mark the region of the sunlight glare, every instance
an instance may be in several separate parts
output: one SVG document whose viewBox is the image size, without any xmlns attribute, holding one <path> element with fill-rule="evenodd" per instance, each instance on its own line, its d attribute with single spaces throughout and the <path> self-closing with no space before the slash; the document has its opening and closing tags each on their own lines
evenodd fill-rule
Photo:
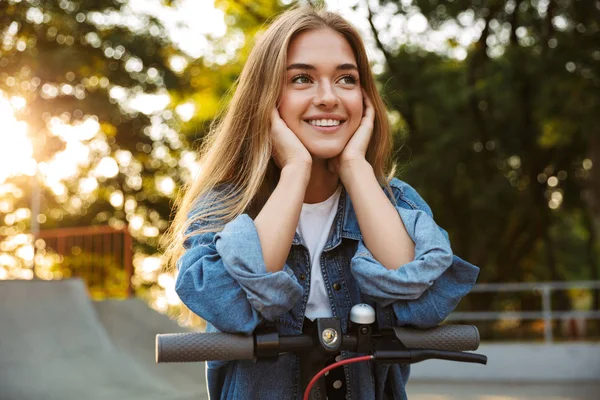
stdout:
<svg viewBox="0 0 600 400">
<path fill-rule="evenodd" d="M 195 113 L 196 109 L 195 104 L 191 102 L 187 102 L 177 106 L 175 110 L 176 112 L 182 120 L 182 121 L 187 122 L 191 120 Z"/>
<path fill-rule="evenodd" d="M 129 227 L 133 230 L 139 230 L 142 228 L 144 221 L 143 217 L 142 217 L 138 215 L 133 215 L 129 221 Z"/>
<path fill-rule="evenodd" d="M 12 255 L 6 254 L 0 254 L 0 265 L 4 266 L 5 267 L 15 268 L 18 264 L 17 260 Z"/>
<path fill-rule="evenodd" d="M 34 255 L 34 249 L 32 245 L 28 244 L 18 248 L 15 253 L 16 256 L 28 262 L 29 262 L 33 261 Z"/>
<path fill-rule="evenodd" d="M 142 259 L 139 265 L 144 273 L 153 273 L 158 271 L 161 267 L 160 261 L 161 261 L 160 257 L 158 256 L 147 256 Z"/>
<path fill-rule="evenodd" d="M 169 274 L 163 273 L 158 276 L 158 284 L 165 290 L 165 294 L 166 300 L 169 305 L 177 305 L 181 303 L 180 299 L 175 290 L 175 280 L 173 276 Z"/>
<path fill-rule="evenodd" d="M 18 96 L 13 96 L 10 101 L 12 106 L 15 111 L 19 111 L 23 109 L 24 108 L 26 104 L 26 100 L 22 97 Z"/>
<path fill-rule="evenodd" d="M 50 121 L 49 128 L 53 134 L 58 136 L 67 143 L 75 141 L 78 142 L 90 140 L 96 136 L 100 129 L 100 125 L 95 117 L 89 117 L 78 123 L 70 124 L 63 123 L 58 117 L 53 117 Z"/>
<path fill-rule="evenodd" d="M 95 178 L 91 177 L 87 177 L 89 178 L 84 178 L 80 179 L 79 184 L 79 191 L 83 194 L 89 194 L 94 192 L 98 187 L 98 182 Z"/>
<path fill-rule="evenodd" d="M 17 120 L 13 112 L 25 107 L 25 100 L 21 97 L 7 99 L 2 91 L 0 91 L 0 124 L 3 128 L 0 132 L 0 184 L 4 183 L 10 177 L 22 174 L 33 176 L 36 170 L 36 163 L 33 157 L 33 147 L 27 135 L 28 130 L 28 126 L 26 122 Z"/>
<path fill-rule="evenodd" d="M 89 147 L 80 142 L 72 141 L 67 143 L 66 149 L 58 153 L 50 161 L 39 164 L 39 170 L 46 178 L 46 185 L 51 186 L 63 180 L 76 176 L 78 173 L 78 167 L 88 165 L 90 152 Z"/>
<path fill-rule="evenodd" d="M 174 191 L 176 187 L 174 180 L 170 177 L 162 177 L 156 179 L 156 185 L 158 190 L 162 193 L 168 196 L 173 194 Z"/>
<path fill-rule="evenodd" d="M 104 157 L 98 164 L 95 170 L 95 176 L 99 177 L 110 178 L 114 177 L 119 173 L 119 168 L 117 163 L 114 158 L 110 157 Z"/>
<path fill-rule="evenodd" d="M 94 138 L 101 129 L 96 117 L 88 117 L 81 121 L 71 124 L 65 123 L 59 117 L 54 117 L 48 122 L 48 127 L 51 132 L 62 139 L 66 144 L 65 149 L 55 154 L 51 160 L 39 164 L 39 170 L 44 175 L 46 184 L 56 194 L 60 196 L 66 193 L 66 189 L 60 181 L 74 177 L 78 174 L 79 167 L 89 165 L 90 159 L 90 148 L 83 142 Z"/>
<path fill-rule="evenodd" d="M 116 208 L 120 208 L 123 204 L 123 193 L 120 191 L 116 191 L 112 193 L 111 194 L 109 200 L 110 204 L 114 207 Z"/>
<path fill-rule="evenodd" d="M 171 101 L 169 94 L 165 92 L 161 93 L 152 94 L 142 93 L 135 96 L 130 99 L 127 103 L 127 107 L 132 109 L 143 113 L 147 115 L 152 115 L 157 113 L 161 113 L 169 104 Z"/>
<path fill-rule="evenodd" d="M 176 73 L 180 73 L 184 71 L 188 64 L 187 60 L 183 57 L 178 55 L 175 55 L 170 57 L 168 61 L 169 63 L 169 68 Z"/>
<path fill-rule="evenodd" d="M 408 22 L 407 27 L 410 32 L 420 34 L 426 31 L 428 26 L 428 22 L 424 15 L 420 13 L 416 13 L 408 18 Z"/>
<path fill-rule="evenodd" d="M 142 232 L 143 236 L 148 237 L 158 237 L 159 233 L 159 229 L 153 226 L 144 226 Z"/>
<path fill-rule="evenodd" d="M 132 154 L 130 151 L 124 150 L 118 150 L 115 152 L 115 156 L 117 160 L 118 164 L 124 167 L 128 167 L 130 165 L 132 158 Z"/>
</svg>

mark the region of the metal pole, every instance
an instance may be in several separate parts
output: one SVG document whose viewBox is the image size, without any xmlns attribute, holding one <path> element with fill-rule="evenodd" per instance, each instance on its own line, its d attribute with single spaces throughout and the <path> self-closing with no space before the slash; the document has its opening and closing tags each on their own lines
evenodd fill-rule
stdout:
<svg viewBox="0 0 600 400">
<path fill-rule="evenodd" d="M 30 207 L 31 211 L 30 224 L 30 231 L 33 237 L 33 260 L 32 265 L 33 279 L 37 279 L 36 268 L 36 264 L 35 257 L 37 252 L 35 243 L 39 235 L 40 228 L 39 225 L 38 217 L 40 213 L 40 201 L 41 193 L 38 174 L 38 170 L 36 165 L 35 173 L 32 178 L 31 195 L 31 203 Z"/>
<path fill-rule="evenodd" d="M 542 309 L 544 321 L 544 335 L 546 344 L 551 344 L 553 341 L 552 322 L 551 299 L 551 286 L 543 286 L 541 290 L 542 292 Z"/>
<path fill-rule="evenodd" d="M 34 241 L 38 237 L 39 233 L 39 223 L 38 218 L 40 211 L 40 188 L 37 175 L 36 173 L 32 178 L 31 205 L 31 216 L 30 229 L 31 233 L 34 237 Z"/>
</svg>

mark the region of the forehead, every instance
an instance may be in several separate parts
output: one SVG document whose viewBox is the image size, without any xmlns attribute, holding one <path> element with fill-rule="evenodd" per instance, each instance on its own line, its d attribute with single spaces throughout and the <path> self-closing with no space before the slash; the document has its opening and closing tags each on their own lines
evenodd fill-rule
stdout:
<svg viewBox="0 0 600 400">
<path fill-rule="evenodd" d="M 292 39 L 288 47 L 287 60 L 288 65 L 295 63 L 304 63 L 317 66 L 322 65 L 338 65 L 348 63 L 357 64 L 352 48 L 343 35 L 329 28 L 313 30 L 302 32 Z"/>
</svg>

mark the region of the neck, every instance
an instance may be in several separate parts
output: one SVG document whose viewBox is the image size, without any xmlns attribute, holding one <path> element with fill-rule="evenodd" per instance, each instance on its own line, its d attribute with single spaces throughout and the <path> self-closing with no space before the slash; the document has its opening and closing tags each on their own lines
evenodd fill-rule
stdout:
<svg viewBox="0 0 600 400">
<path fill-rule="evenodd" d="M 326 200 L 333 195 L 339 183 L 339 176 L 336 174 L 331 172 L 327 167 L 327 159 L 313 159 L 311 174 L 310 180 L 305 194 L 304 203 L 311 204 L 322 202 Z"/>
</svg>

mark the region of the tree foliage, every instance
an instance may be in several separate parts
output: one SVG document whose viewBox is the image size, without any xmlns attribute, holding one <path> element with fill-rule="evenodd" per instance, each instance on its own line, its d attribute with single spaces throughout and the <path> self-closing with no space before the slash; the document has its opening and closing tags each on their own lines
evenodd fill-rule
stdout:
<svg viewBox="0 0 600 400">
<path fill-rule="evenodd" d="M 404 166 L 402 177 L 415 185 L 434 208 L 437 221 L 449 230 L 456 253 L 482 267 L 480 281 L 537 281 L 579 279 L 598 279 L 598 242 L 600 223 L 598 164 L 600 85 L 600 1 L 486 1 L 482 2 L 421 0 L 411 2 L 381 1 L 379 7 L 371 6 L 369 19 L 374 36 L 383 37 L 387 29 L 376 27 L 374 21 L 385 12 L 407 22 L 414 13 L 422 13 L 427 19 L 427 29 L 422 35 L 435 31 L 447 34 L 453 24 L 461 32 L 476 30 L 479 37 L 467 46 L 461 45 L 459 34 L 447 36 L 441 50 L 426 50 L 409 41 L 396 45 L 377 42 L 385 57 L 387 71 L 380 77 L 391 106 L 402 115 L 398 144 L 404 146 L 397 160 Z"/>
<path fill-rule="evenodd" d="M 401 166 L 400 177 L 415 186 L 434 209 L 438 223 L 449 231 L 456 254 L 482 267 L 481 281 L 532 281 L 598 278 L 600 223 L 600 116 L 600 34 L 600 2 L 579 0 L 439 1 L 360 0 L 354 8 L 363 9 L 378 48 L 386 61 L 378 79 L 396 122 L 396 160 Z M 126 1 L 0 0 L 0 91 L 4 97 L 21 96 L 27 105 L 16 116 L 28 123 L 42 190 L 42 228 L 109 223 L 116 226 L 128 223 L 139 253 L 153 254 L 169 219 L 174 196 L 196 168 L 193 142 L 203 138 L 221 105 L 226 102 L 255 35 L 284 7 L 276 1 L 216 0 L 215 5 L 225 14 L 226 34 L 205 34 L 208 51 L 199 56 L 186 53 L 170 36 L 164 20 L 150 12 L 132 12 Z M 27 209 L 31 203 L 30 177 L 21 175 L 0 182 L 0 216 L 5 220 L 0 232 L 6 239 L 29 230 Z M 52 126 L 77 125 L 91 119 L 98 125 L 94 136 L 80 139 L 90 153 L 73 174 L 52 183 L 43 168 L 70 145 Z M 139 110 L 131 105 L 145 95 L 152 95 L 155 103 L 168 99 L 161 108 Z M 428 24 L 416 34 L 408 35 L 406 27 L 420 13 Z M 14 256 L 27 242 L 5 240 L 1 252 Z M 118 167 L 112 174 L 98 172 L 109 164 Z M 441 43 L 430 45 L 441 35 L 447 35 Z M 178 2 L 166 2 L 163 7 L 175 7 Z M 463 35 L 470 32 L 473 39 L 465 41 Z"/>
<path fill-rule="evenodd" d="M 156 253 L 160 235 L 167 227 L 174 199 L 180 186 L 187 181 L 197 168 L 193 143 L 205 134 L 220 105 L 227 100 L 227 93 L 239 73 L 253 36 L 269 17 L 283 9 L 276 1 L 249 2 L 239 1 L 216 1 L 225 18 L 225 34 L 207 33 L 203 38 L 208 48 L 200 56 L 187 53 L 172 38 L 165 20 L 151 10 L 133 10 L 127 1 L 94 0 L 78 1 L 56 0 L 0 1 L 0 32 L 2 39 L 0 54 L 0 94 L 5 98 L 20 98 L 27 105 L 15 112 L 17 118 L 27 123 L 29 137 L 35 150 L 33 156 L 38 165 L 37 180 L 25 175 L 12 176 L 0 183 L 1 218 L 0 235 L 5 238 L 2 250 L 4 275 L 19 277 L 22 269 L 32 267 L 33 242 L 31 236 L 24 239 L 22 234 L 30 232 L 32 199 L 31 180 L 39 182 L 41 203 L 40 213 L 41 229 L 61 227 L 107 224 L 117 227 L 128 225 L 136 240 L 136 251 L 148 254 Z M 70 175 L 61 170 L 60 179 L 52 179 L 52 162 L 66 153 L 74 141 L 87 155 Z M 76 138 L 58 134 L 57 126 L 80 127 L 87 122 L 92 128 L 92 133 L 74 130 Z M 178 2 L 158 2 L 165 14 Z"/>
</svg>

